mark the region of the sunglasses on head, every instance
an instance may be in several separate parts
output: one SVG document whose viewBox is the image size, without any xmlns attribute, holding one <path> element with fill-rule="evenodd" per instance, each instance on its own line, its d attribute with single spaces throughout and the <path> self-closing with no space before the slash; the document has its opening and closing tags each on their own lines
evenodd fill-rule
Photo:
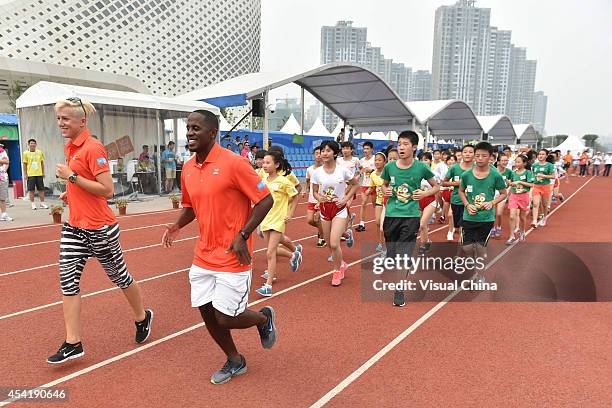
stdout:
<svg viewBox="0 0 612 408">
<path fill-rule="evenodd" d="M 85 114 L 86 116 L 87 114 L 87 113 L 85 109 L 81 99 L 77 97 L 70 97 L 66 99 L 66 100 L 72 103 L 79 103 Z"/>
</svg>

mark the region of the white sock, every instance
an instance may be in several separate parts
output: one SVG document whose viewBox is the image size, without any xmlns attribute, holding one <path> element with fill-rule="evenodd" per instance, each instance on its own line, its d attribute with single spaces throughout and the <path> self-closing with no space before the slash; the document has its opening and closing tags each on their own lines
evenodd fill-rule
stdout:
<svg viewBox="0 0 612 408">
<path fill-rule="evenodd" d="M 362 226 L 366 225 L 365 224 L 364 221 L 360 221 L 359 225 Z"/>
</svg>

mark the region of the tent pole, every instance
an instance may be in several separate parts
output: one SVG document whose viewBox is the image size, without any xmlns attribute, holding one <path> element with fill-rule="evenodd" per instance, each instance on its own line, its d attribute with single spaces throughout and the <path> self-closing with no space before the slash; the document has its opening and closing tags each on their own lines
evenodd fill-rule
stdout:
<svg viewBox="0 0 612 408">
<path fill-rule="evenodd" d="M 300 135 L 303 135 L 304 133 L 304 127 L 305 119 L 304 114 L 305 116 L 304 97 L 304 88 L 302 87 L 300 87 L 301 91 L 301 104 L 300 102 L 301 110 L 300 130 Z"/>
<path fill-rule="evenodd" d="M 268 150 L 269 146 L 268 144 L 269 138 L 269 126 L 268 119 L 269 121 L 268 99 L 268 93 L 267 89 L 264 93 L 264 101 L 263 99 L 264 107 L 264 112 L 263 135 L 263 141 L 264 149 Z"/>
<path fill-rule="evenodd" d="M 100 124 L 100 132 L 99 139 L 100 137 L 100 142 L 104 145 L 106 141 L 105 142 L 104 122 L 104 107 L 105 106 L 101 105 L 99 110 Z"/>
<path fill-rule="evenodd" d="M 156 157 L 157 165 L 157 174 L 159 194 L 161 197 L 162 193 L 161 169 L 161 145 L 162 133 L 164 130 L 164 123 L 161 117 L 160 111 L 158 110 L 156 111 L 157 125 L 157 153 Z"/>
<path fill-rule="evenodd" d="M 174 118 L 172 122 L 173 138 L 173 140 L 175 144 L 175 150 L 178 151 L 178 119 L 176 118 Z"/>
<path fill-rule="evenodd" d="M 415 131 L 416 131 L 416 118 L 413 116 L 411 123 L 412 123 L 412 130 Z"/>
</svg>

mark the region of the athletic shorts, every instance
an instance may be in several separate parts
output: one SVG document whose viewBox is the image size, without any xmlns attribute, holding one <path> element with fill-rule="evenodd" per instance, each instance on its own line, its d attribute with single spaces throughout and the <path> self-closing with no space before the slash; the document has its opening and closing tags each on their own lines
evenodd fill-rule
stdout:
<svg viewBox="0 0 612 408">
<path fill-rule="evenodd" d="M 553 185 L 553 188 L 558 188 L 560 186 L 560 182 L 559 178 L 556 178 Z"/>
<path fill-rule="evenodd" d="M 464 208 L 464 205 L 451 204 L 453 218 L 454 228 L 461 228 L 463 225 L 463 215 L 465 207 Z"/>
<path fill-rule="evenodd" d="M 318 212 L 320 210 L 317 208 L 314 207 L 318 204 L 316 203 L 312 203 L 308 202 L 308 206 L 307 207 L 308 211 Z"/>
<path fill-rule="evenodd" d="M 532 193 L 533 197 L 540 196 L 542 196 L 546 198 L 550 195 L 552 185 L 550 184 L 537 184 L 532 188 Z"/>
<path fill-rule="evenodd" d="M 428 205 L 430 205 L 431 203 L 435 203 L 435 195 L 431 195 L 423 198 L 419 200 L 419 206 L 422 212 Z"/>
<path fill-rule="evenodd" d="M 366 192 L 370 187 L 365 186 L 361 186 L 361 191 L 362 193 L 366 193 Z M 376 191 L 373 187 L 368 195 L 375 195 L 376 193 Z"/>
<path fill-rule="evenodd" d="M 176 169 L 172 168 L 167 168 L 166 167 L 165 172 L 166 179 L 175 179 L 176 177 Z"/>
<path fill-rule="evenodd" d="M 442 190 L 441 193 L 442 197 L 445 202 L 450 203 L 451 199 L 452 190 Z"/>
<path fill-rule="evenodd" d="M 348 218 L 348 212 L 346 206 L 339 208 L 337 207 L 336 203 L 332 202 L 325 202 L 320 204 L 320 212 L 322 220 L 330 221 L 334 218 Z"/>
<path fill-rule="evenodd" d="M 36 190 L 39 192 L 44 191 L 44 183 L 43 176 L 31 176 L 27 178 L 27 186 L 28 192 L 33 192 Z"/>
<path fill-rule="evenodd" d="M 195 265 L 192 265 L 189 272 L 189 279 L 191 287 L 191 301 L 192 307 L 199 307 L 212 302 L 212 306 L 218 311 L 226 315 L 234 317 L 240 314 L 246 310 L 251 282 L 251 271 L 239 272 L 217 272 L 204 269 Z"/>
<path fill-rule="evenodd" d="M 463 245 L 467 245 L 477 243 L 486 246 L 488 240 L 489 234 L 494 224 L 494 221 L 488 222 L 477 222 L 464 220 L 463 223 L 462 238 L 463 236 Z"/>
<path fill-rule="evenodd" d="M 529 211 L 530 203 L 531 201 L 529 193 L 530 192 L 520 193 L 521 194 L 510 193 L 508 200 L 508 209 L 519 209 L 523 211 Z"/>
<path fill-rule="evenodd" d="M 404 217 L 391 217 L 385 216 L 383 224 L 383 229 L 387 251 L 387 257 L 393 258 L 397 255 L 406 255 L 411 256 L 415 245 L 417 236 L 420 226 L 420 218 L 416 217 L 412 217 L 408 218 Z"/>
<path fill-rule="evenodd" d="M 8 197 L 8 179 L 4 180 L 0 180 L 0 201 L 6 201 Z"/>
</svg>

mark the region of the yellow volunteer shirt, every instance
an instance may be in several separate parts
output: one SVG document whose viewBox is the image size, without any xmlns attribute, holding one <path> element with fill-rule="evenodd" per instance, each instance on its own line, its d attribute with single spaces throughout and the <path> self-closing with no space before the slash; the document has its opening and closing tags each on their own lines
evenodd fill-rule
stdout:
<svg viewBox="0 0 612 408">
<path fill-rule="evenodd" d="M 376 196 L 376 205 L 383 205 L 383 196 L 382 187 L 384 183 L 384 181 L 381 176 L 376 173 L 376 171 L 375 171 L 370 174 L 370 186 L 371 188 L 375 188 Z"/>
<path fill-rule="evenodd" d="M 288 209 L 289 198 L 293 197 L 298 194 L 295 186 L 287 177 L 278 175 L 273 181 L 269 181 L 267 177 L 264 181 L 272 195 L 274 203 L 273 206 L 260 225 L 261 231 L 272 230 L 283 233 L 285 230 L 285 219 L 287 215 Z"/>
<path fill-rule="evenodd" d="M 45 159 L 44 155 L 42 151 L 37 149 L 33 152 L 28 150 L 23 153 L 23 161 L 26 165 L 27 177 L 35 176 L 43 176 L 43 163 Z"/>
</svg>

